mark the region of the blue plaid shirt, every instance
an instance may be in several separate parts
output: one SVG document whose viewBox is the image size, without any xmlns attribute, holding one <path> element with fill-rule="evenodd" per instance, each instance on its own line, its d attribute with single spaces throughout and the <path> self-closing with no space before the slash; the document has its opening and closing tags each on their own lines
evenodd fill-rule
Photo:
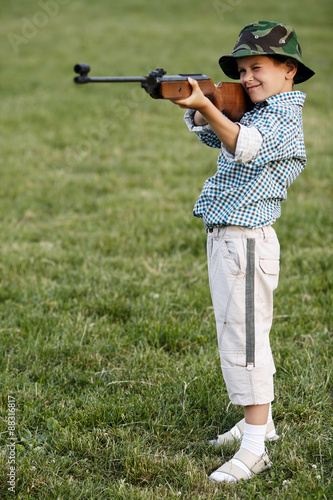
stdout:
<svg viewBox="0 0 333 500">
<path fill-rule="evenodd" d="M 186 120 L 191 130 L 195 131 L 202 142 L 210 147 L 221 148 L 218 159 L 216 174 L 205 182 L 200 196 L 195 205 L 193 213 L 196 217 L 203 218 L 206 228 L 222 225 L 237 225 L 255 228 L 273 224 L 281 214 L 281 202 L 287 198 L 287 189 L 305 167 L 306 159 L 302 122 L 302 108 L 306 95 L 298 90 L 275 95 L 255 105 L 253 109 L 245 114 L 240 121 L 241 131 L 255 132 L 259 138 L 258 148 L 254 148 L 254 154 L 246 155 L 246 151 L 236 151 L 234 155 L 223 145 L 209 125 L 197 128 L 193 123 L 193 110 L 188 110 Z M 249 136 L 257 140 L 256 135 Z M 188 123 L 192 120 L 192 126 Z"/>
</svg>

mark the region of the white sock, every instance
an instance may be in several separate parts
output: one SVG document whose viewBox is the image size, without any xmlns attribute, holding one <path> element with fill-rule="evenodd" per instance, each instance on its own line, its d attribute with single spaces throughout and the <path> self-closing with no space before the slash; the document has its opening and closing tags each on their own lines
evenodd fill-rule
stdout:
<svg viewBox="0 0 333 500">
<path fill-rule="evenodd" d="M 268 418 L 267 423 L 271 422 L 273 420 L 272 417 L 272 405 L 270 402 L 269 409 Z"/>
<path fill-rule="evenodd" d="M 263 425 L 252 425 L 245 422 L 244 433 L 241 444 L 241 448 L 245 448 L 253 453 L 258 456 L 260 456 L 264 453 L 265 449 L 265 440 L 266 430 L 267 424 Z"/>
</svg>

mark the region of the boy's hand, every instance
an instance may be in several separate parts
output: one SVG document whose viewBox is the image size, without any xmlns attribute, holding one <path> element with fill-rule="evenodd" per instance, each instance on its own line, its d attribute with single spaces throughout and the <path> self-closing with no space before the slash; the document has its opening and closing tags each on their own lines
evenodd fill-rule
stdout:
<svg viewBox="0 0 333 500">
<path fill-rule="evenodd" d="M 171 101 L 173 102 L 182 108 L 188 108 L 198 110 L 205 108 L 210 102 L 208 98 L 204 96 L 203 92 L 201 90 L 197 81 L 189 77 L 188 81 L 192 89 L 192 93 L 188 98 L 182 99 L 178 99 Z"/>
<path fill-rule="evenodd" d="M 196 110 L 194 117 L 194 121 L 195 125 L 201 125 L 208 123 L 217 136 L 230 152 L 234 154 L 236 149 L 237 140 L 240 128 L 239 125 L 233 122 L 219 111 L 209 99 L 202 92 L 197 81 L 191 78 L 188 78 L 188 82 L 192 88 L 192 93 L 187 99 L 179 99 L 173 100 L 174 103 L 183 108 L 188 108 Z"/>
</svg>

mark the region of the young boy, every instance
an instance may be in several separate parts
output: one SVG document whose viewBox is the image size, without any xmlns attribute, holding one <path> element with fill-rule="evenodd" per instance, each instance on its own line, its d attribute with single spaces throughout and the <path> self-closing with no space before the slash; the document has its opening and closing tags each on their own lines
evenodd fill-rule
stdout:
<svg viewBox="0 0 333 500">
<path fill-rule="evenodd" d="M 279 23 L 260 21 L 246 26 L 240 33 L 239 38 L 231 54 L 221 57 L 219 63 L 225 74 L 234 79 L 239 79 L 254 105 L 253 109 L 245 114 L 239 123 L 232 122 L 204 96 L 195 80 L 189 79 L 193 93 L 186 99 L 173 101 L 178 105 L 188 109 L 185 116 L 189 129 L 195 132 L 204 144 L 220 149 L 216 174 L 206 181 L 194 208 L 194 215 L 203 219 L 208 237 L 207 246 L 209 281 L 217 328 L 218 345 L 223 375 L 231 403 L 244 406 L 245 420 L 240 421 L 228 432 L 218 437 L 214 444 L 219 445 L 241 438 L 240 449 L 233 458 L 210 475 L 211 479 L 217 481 L 236 481 L 249 478 L 271 466 L 264 441 L 277 439 L 271 413 L 271 403 L 274 399 L 273 384 L 274 365 L 269 340 L 269 336 L 273 315 L 273 290 L 277 287 L 279 270 L 279 243 L 272 225 L 281 214 L 281 202 L 286 199 L 287 189 L 304 168 L 306 161 L 302 124 L 302 108 L 306 95 L 293 89 L 293 84 L 300 83 L 313 76 L 314 72 L 302 63 L 301 50 L 295 31 L 289 26 Z"/>
</svg>

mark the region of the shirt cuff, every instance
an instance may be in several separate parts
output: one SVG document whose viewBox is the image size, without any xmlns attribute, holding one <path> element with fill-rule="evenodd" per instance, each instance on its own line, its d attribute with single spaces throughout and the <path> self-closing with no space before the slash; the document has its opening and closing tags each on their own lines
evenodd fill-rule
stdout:
<svg viewBox="0 0 333 500">
<path fill-rule="evenodd" d="M 186 113 L 185 114 L 184 119 L 188 127 L 191 132 L 200 133 L 202 133 L 211 132 L 212 130 L 209 124 L 204 125 L 202 126 L 198 126 L 194 124 L 194 115 L 196 111 L 196 110 L 191 109 L 187 109 Z"/>
<path fill-rule="evenodd" d="M 254 127 L 247 127 L 238 123 L 240 128 L 237 140 L 236 148 L 234 158 L 235 163 L 244 163 L 248 162 L 253 159 L 258 152 L 262 144 L 263 140 L 262 136 L 258 129 Z"/>
</svg>

